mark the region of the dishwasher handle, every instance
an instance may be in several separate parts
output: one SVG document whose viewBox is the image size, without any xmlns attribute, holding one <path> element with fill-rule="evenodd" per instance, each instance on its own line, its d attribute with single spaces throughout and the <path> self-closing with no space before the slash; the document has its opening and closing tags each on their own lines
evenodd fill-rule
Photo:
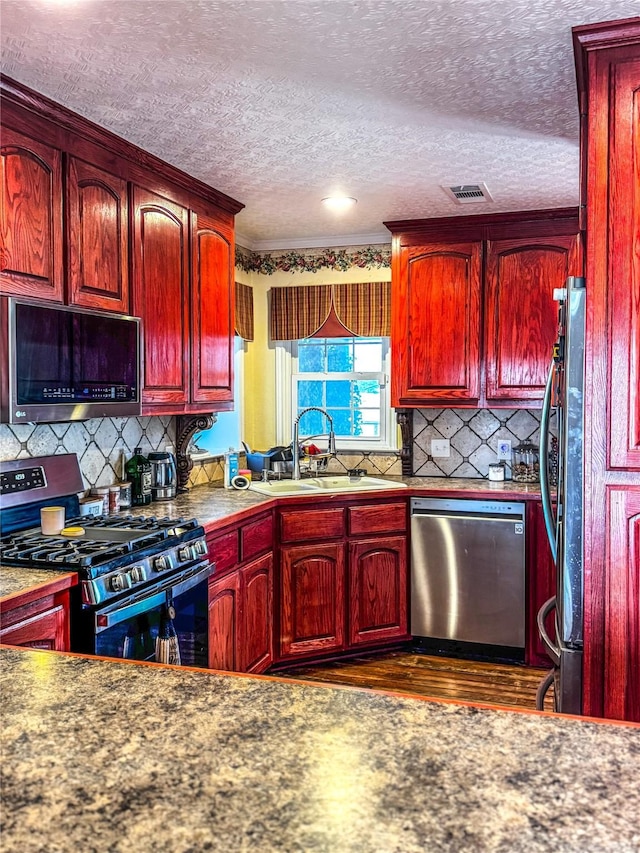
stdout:
<svg viewBox="0 0 640 853">
<path fill-rule="evenodd" d="M 518 513 L 510 514 L 486 514 L 488 515 L 448 512 L 443 512 L 436 510 L 413 510 L 411 514 L 411 518 L 418 517 L 427 517 L 446 520 L 447 519 L 481 521 L 496 522 L 500 521 L 505 522 L 524 522 L 523 514 Z"/>
</svg>

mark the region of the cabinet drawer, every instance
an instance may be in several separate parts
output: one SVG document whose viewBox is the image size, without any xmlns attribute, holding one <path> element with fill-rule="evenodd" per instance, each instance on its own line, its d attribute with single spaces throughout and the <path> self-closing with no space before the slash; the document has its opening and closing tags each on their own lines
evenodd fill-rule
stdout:
<svg viewBox="0 0 640 853">
<path fill-rule="evenodd" d="M 240 561 L 238 529 L 226 533 L 218 536 L 212 536 L 207 542 L 210 559 L 216 564 L 216 575 L 237 565 Z"/>
<path fill-rule="evenodd" d="M 280 513 L 280 542 L 286 542 L 307 541 L 315 539 L 325 540 L 343 536 L 345 532 L 344 508 L 323 510 L 285 511 Z"/>
<path fill-rule="evenodd" d="M 353 535 L 394 532 L 404 532 L 406 528 L 406 515 L 407 511 L 406 502 L 389 504 L 360 506 L 349 508 L 349 533 Z"/>
<path fill-rule="evenodd" d="M 271 515 L 270 515 L 242 527 L 240 531 L 241 543 L 241 557 L 243 562 L 269 551 L 273 550 L 273 520 Z"/>
</svg>

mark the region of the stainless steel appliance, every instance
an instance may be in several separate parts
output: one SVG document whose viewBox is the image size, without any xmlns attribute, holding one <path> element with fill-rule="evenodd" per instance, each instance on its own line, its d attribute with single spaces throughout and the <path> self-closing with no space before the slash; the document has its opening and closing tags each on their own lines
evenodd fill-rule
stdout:
<svg viewBox="0 0 640 853">
<path fill-rule="evenodd" d="M 140 356 L 140 319 L 128 316 L 33 302 L 21 299 L 3 297 L 0 301 L 3 336 L 7 343 L 6 360 L 2 374 L 0 407 L 2 422 L 13 423 L 71 421 L 99 417 L 140 415 L 141 409 Z"/>
<path fill-rule="evenodd" d="M 169 623 L 176 632 L 181 664 L 204 667 L 208 666 L 208 579 L 215 569 L 208 559 L 204 530 L 195 519 L 172 519 L 141 515 L 79 516 L 77 490 L 82 481 L 75 454 L 25 459 L 4 463 L 1 478 L 2 513 L 1 518 L 0 563 L 28 568 L 76 570 L 80 578 L 80 587 L 71 613 L 72 651 L 154 661 L 157 638 Z M 39 526 L 40 508 L 53 504 L 65 506 L 68 526 L 81 526 L 85 532 L 79 537 L 43 536 Z"/>
<path fill-rule="evenodd" d="M 151 465 L 151 489 L 152 501 L 162 501 L 171 500 L 176 497 L 177 489 L 177 469 L 175 457 L 170 452 L 150 452 L 147 457 Z"/>
<path fill-rule="evenodd" d="M 586 291 L 584 278 L 569 277 L 565 288 L 555 293 L 559 303 L 558 339 L 556 343 L 546 388 L 541 421 L 541 449 L 540 479 L 545 524 L 556 566 L 556 595 L 547 601 L 539 611 L 537 622 L 543 642 L 554 665 L 538 689 L 537 706 L 542 711 L 546 692 L 554 684 L 554 706 L 558 712 L 576 714 L 582 713 L 583 601 L 583 437 L 584 418 L 583 407 Z M 557 490 L 554 500 L 550 485 L 549 449 L 552 409 L 556 418 L 558 454 Z M 550 636 L 546 626 L 552 614 L 556 637 Z"/>
<path fill-rule="evenodd" d="M 412 498 L 411 503 L 411 632 L 414 637 L 437 641 L 429 643 L 419 643 L 423 648 L 444 651 L 474 651 L 494 652 L 495 657 L 523 658 L 525 639 L 525 505 L 517 502 L 456 499 Z"/>
</svg>

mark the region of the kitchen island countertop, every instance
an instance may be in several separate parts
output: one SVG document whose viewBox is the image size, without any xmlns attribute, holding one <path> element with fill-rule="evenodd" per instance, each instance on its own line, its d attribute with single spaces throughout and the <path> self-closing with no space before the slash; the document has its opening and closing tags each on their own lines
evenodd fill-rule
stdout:
<svg viewBox="0 0 640 853">
<path fill-rule="evenodd" d="M 636 727 L 423 700 L 378 692 L 96 659 L 45 652 L 5 648 L 1 650 L 3 690 L 2 763 L 2 851 L 111 851 L 227 851 L 359 853 L 459 853 L 537 851 L 632 853 L 640 846 L 640 729 Z"/>
</svg>

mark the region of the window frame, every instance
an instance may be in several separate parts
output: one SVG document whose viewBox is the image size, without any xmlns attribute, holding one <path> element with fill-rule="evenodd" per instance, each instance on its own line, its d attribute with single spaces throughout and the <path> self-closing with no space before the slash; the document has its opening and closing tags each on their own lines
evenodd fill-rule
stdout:
<svg viewBox="0 0 640 853">
<path fill-rule="evenodd" d="M 323 376 L 359 378 L 363 377 L 380 376 L 383 380 L 380 386 L 381 394 L 380 409 L 381 413 L 379 438 L 353 436 L 349 437 L 336 437 L 336 446 L 339 451 L 363 451 L 394 452 L 398 450 L 398 441 L 395 417 L 395 412 L 390 403 L 390 349 L 390 340 L 387 336 L 382 336 L 383 347 L 382 372 L 326 373 L 299 373 L 297 369 L 298 363 L 298 340 L 277 342 L 276 348 L 276 396 L 278 403 L 276 410 L 276 442 L 281 445 L 291 444 L 293 431 L 295 388 L 298 378 L 311 379 Z M 341 338 L 349 337 L 344 334 Z"/>
</svg>

